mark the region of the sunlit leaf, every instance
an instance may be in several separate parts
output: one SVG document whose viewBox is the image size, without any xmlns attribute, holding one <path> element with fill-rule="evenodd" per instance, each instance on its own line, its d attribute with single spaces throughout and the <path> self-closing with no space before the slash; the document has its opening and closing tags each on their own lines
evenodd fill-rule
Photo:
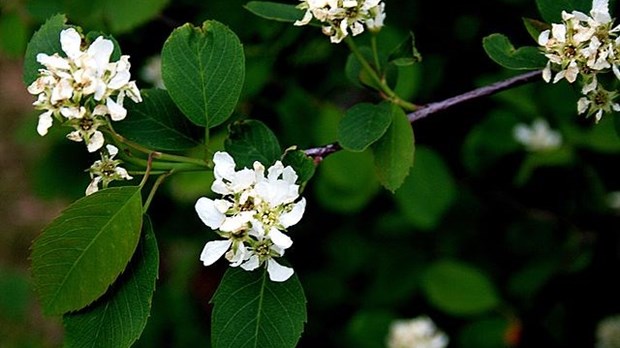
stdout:
<svg viewBox="0 0 620 348">
<path fill-rule="evenodd" d="M 488 56 L 497 63 L 505 68 L 519 70 L 541 69 L 545 66 L 547 59 L 537 47 L 527 46 L 516 49 L 514 47 L 507 37 L 501 34 L 494 33 L 488 36 L 483 39 L 483 47 Z"/>
<path fill-rule="evenodd" d="M 38 78 L 38 69 L 43 67 L 35 60 L 38 53 L 45 53 L 49 55 L 62 51 L 60 40 L 60 32 L 67 27 L 65 24 L 67 20 L 65 16 L 59 14 L 50 18 L 41 26 L 39 30 L 34 33 L 27 46 L 24 61 L 23 79 L 26 85 L 29 85 Z"/>
<path fill-rule="evenodd" d="M 157 244 L 149 218 L 145 217 L 142 237 L 135 254 L 125 271 L 102 297 L 90 306 L 78 312 L 64 315 L 65 341 L 67 346 L 76 347 L 129 347 L 141 336 L 150 314 L 152 296 L 155 289 L 155 282 L 158 275 L 159 255 Z"/>
<path fill-rule="evenodd" d="M 375 167 L 381 184 L 387 189 L 394 192 L 400 187 L 409 173 L 414 161 L 414 153 L 415 149 L 413 129 L 404 111 L 399 107 L 392 104 L 391 109 L 392 121 L 389 127 L 385 133 L 372 147 L 374 157 Z"/>
<path fill-rule="evenodd" d="M 153 149 L 162 150 L 184 150 L 197 146 L 200 129 L 189 122 L 179 110 L 165 90 L 155 89 L 141 90 L 143 100 L 140 104 L 128 100 L 125 105 L 128 111 L 128 117 L 115 125 L 116 131 L 131 140 Z"/>
<path fill-rule="evenodd" d="M 363 151 L 380 138 L 385 133 L 392 121 L 392 108 L 390 103 L 386 102 L 378 105 L 367 103 L 357 104 L 350 108 L 340 122 L 338 129 L 339 144 L 345 149 L 350 151 L 359 152 Z"/>
<path fill-rule="evenodd" d="M 306 301 L 301 284 L 295 274 L 285 282 L 271 282 L 264 267 L 251 273 L 238 268 L 229 268 L 223 278 L 212 300 L 213 305 L 212 322 L 212 344 L 214 348 L 261 347 L 271 347 L 276 348 L 295 347 L 300 337 L 307 319 L 306 310 Z"/>
<path fill-rule="evenodd" d="M 67 208 L 63 213 L 44 229 L 43 233 L 34 242 L 31 256 L 34 285 L 45 314 L 56 315 L 84 308 L 105 293 L 108 288 L 125 268 L 132 256 L 138 243 L 142 224 L 142 201 L 139 187 L 126 186 L 106 189 L 80 199 Z"/>
<path fill-rule="evenodd" d="M 201 27 L 195 27 L 190 24 L 186 24 L 174 30 L 166 41 L 162 50 L 162 77 L 170 95 L 181 111 L 195 124 L 212 128 L 222 123 L 229 118 L 235 108 L 243 86 L 245 70 L 245 58 L 242 46 L 236 34 L 224 25 L 216 21 L 205 21 Z"/>
</svg>

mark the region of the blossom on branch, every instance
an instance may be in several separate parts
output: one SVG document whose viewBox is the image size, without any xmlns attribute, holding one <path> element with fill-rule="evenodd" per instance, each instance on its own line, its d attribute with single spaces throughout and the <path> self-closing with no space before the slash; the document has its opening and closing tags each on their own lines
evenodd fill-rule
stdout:
<svg viewBox="0 0 620 348">
<path fill-rule="evenodd" d="M 331 43 L 338 43 L 348 36 L 350 31 L 351 35 L 355 36 L 362 33 L 365 25 L 370 31 L 377 32 L 382 28 L 385 19 L 384 4 L 381 0 L 301 0 L 302 2 L 296 7 L 306 11 L 302 19 L 296 21 L 294 25 L 299 26 L 308 25 L 313 18 L 324 24 L 322 28 L 323 34 L 330 36 Z"/>
<path fill-rule="evenodd" d="M 98 151 L 104 144 L 103 134 L 96 128 L 109 123 L 108 117 L 113 121 L 120 121 L 126 117 L 127 112 L 122 103 L 126 95 L 135 102 L 141 102 L 142 98 L 135 82 L 131 80 L 129 57 L 125 55 L 115 62 L 110 62 L 114 47 L 113 42 L 100 36 L 83 51 L 83 37 L 75 28 L 67 28 L 60 33 L 60 44 L 63 52 L 50 55 L 43 53 L 37 55 L 35 60 L 45 67 L 39 70 L 39 77 L 27 87 L 28 92 L 38 97 L 33 104 L 37 110 L 45 110 L 39 117 L 37 131 L 42 136 L 46 135 L 54 119 L 76 129 L 67 136 L 71 141 L 85 141 L 89 152 Z"/>
<path fill-rule="evenodd" d="M 580 77 L 583 84 L 582 93 L 585 97 L 580 99 L 577 111 L 581 114 L 588 111 L 587 116 L 594 114 L 597 122 L 601 119 L 603 112 L 619 111 L 613 107 L 616 94 L 605 93 L 605 89 L 600 86 L 597 75 L 611 71 L 620 81 L 620 38 L 618 34 L 620 30 L 620 26 L 614 26 L 608 7 L 608 0 L 593 0 L 590 15 L 577 11 L 569 12 L 562 11 L 562 23 L 553 23 L 550 29 L 542 31 L 538 38 L 538 43 L 548 61 L 543 71 L 543 80 L 555 83 L 563 79 L 573 84 Z M 593 100 L 593 96 L 605 94 L 605 100 L 597 102 Z M 554 77 L 553 71 L 557 71 Z"/>
<path fill-rule="evenodd" d="M 86 195 L 89 195 L 98 191 L 100 184 L 105 189 L 112 181 L 119 180 L 130 180 L 134 178 L 128 174 L 127 170 L 119 166 L 122 162 L 122 161 L 114 159 L 119 150 L 114 146 L 109 144 L 105 146 L 105 150 L 100 151 L 101 159 L 94 162 L 88 170 L 91 177 L 91 181 L 86 190 Z"/>
<path fill-rule="evenodd" d="M 244 168 L 240 170 L 235 170 L 236 164 L 233 158 L 226 152 L 216 152 L 213 158 L 215 179 L 211 187 L 212 191 L 222 196 L 219 200 L 203 197 L 199 198 L 195 205 L 195 210 L 202 221 L 225 240 L 208 241 L 199 257 L 206 267 L 212 264 L 223 256 L 229 261 L 232 267 L 240 266 L 245 270 L 251 271 L 265 264 L 271 281 L 286 281 L 293 273 L 293 269 L 278 263 L 275 259 L 284 255 L 285 250 L 294 243 L 286 233 L 287 228 L 299 222 L 305 210 L 305 199 L 299 197 L 299 187 L 296 183 L 298 177 L 293 168 L 278 161 L 266 170 L 260 162 L 254 162 L 253 169 Z"/>
</svg>

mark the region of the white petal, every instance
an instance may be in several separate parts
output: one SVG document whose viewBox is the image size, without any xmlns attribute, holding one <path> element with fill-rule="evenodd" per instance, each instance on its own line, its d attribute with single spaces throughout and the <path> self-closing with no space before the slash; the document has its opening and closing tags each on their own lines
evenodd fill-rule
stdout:
<svg viewBox="0 0 620 348">
<path fill-rule="evenodd" d="M 548 83 L 549 82 L 550 82 L 552 75 L 550 62 L 548 62 L 546 66 L 543 70 L 542 75 L 544 81 Z"/>
<path fill-rule="evenodd" d="M 268 236 L 274 244 L 278 246 L 283 249 L 286 249 L 290 247 L 293 243 L 293 242 L 290 237 L 275 228 L 271 228 L 269 232 Z"/>
<path fill-rule="evenodd" d="M 72 132 L 68 133 L 66 137 L 70 140 L 77 142 L 79 142 L 83 141 L 83 139 L 81 133 L 78 131 L 74 131 Z"/>
<path fill-rule="evenodd" d="M 100 35 L 90 46 L 87 51 L 88 56 L 94 58 L 96 71 L 100 77 L 107 67 L 109 60 L 114 48 L 112 41 L 105 39 Z"/>
<path fill-rule="evenodd" d="M 119 150 L 118 149 L 117 147 L 111 144 L 107 144 L 109 145 L 106 145 L 106 149 L 110 157 L 111 158 L 112 158 L 117 155 Z"/>
<path fill-rule="evenodd" d="M 94 152 L 98 150 L 104 145 L 105 141 L 104 137 L 102 132 L 98 131 L 95 131 L 95 132 L 91 134 L 89 141 L 87 145 L 87 150 L 90 152 Z"/>
<path fill-rule="evenodd" d="M 292 268 L 281 265 L 274 260 L 270 258 L 267 263 L 267 268 L 270 280 L 277 282 L 282 282 L 288 279 L 293 275 L 294 271 Z"/>
<path fill-rule="evenodd" d="M 111 119 L 114 121 L 118 121 L 122 120 L 126 117 L 127 111 L 125 108 L 111 98 L 107 98 L 106 105 L 110 113 Z"/>
<path fill-rule="evenodd" d="M 304 197 L 300 201 L 294 204 L 292 210 L 288 212 L 282 213 L 279 219 L 281 225 L 286 228 L 296 224 L 300 221 L 302 217 L 305 210 L 306 202 Z"/>
<path fill-rule="evenodd" d="M 39 116 L 39 121 L 37 127 L 37 132 L 42 136 L 46 135 L 48 133 L 48 129 L 52 126 L 53 122 L 52 111 L 46 111 Z"/>
<path fill-rule="evenodd" d="M 236 165 L 233 158 L 226 152 L 219 151 L 214 154 L 213 159 L 214 164 L 215 164 L 214 168 L 214 172 L 215 178 L 219 180 L 226 179 L 230 180 L 234 174 Z"/>
<path fill-rule="evenodd" d="M 548 29 L 543 31 L 539 34 L 538 40 L 538 44 L 542 46 L 545 46 L 548 42 L 550 34 L 550 30 Z"/>
<path fill-rule="evenodd" d="M 590 103 L 590 102 L 587 97 L 583 97 L 579 99 L 577 104 L 578 114 L 582 114 L 586 112 Z"/>
<path fill-rule="evenodd" d="M 69 28 L 62 31 L 60 35 L 60 40 L 62 49 L 67 55 L 70 59 L 74 59 L 78 57 L 82 52 L 80 49 L 82 39 L 80 34 L 73 28 Z"/>
<path fill-rule="evenodd" d="M 251 271 L 259 267 L 260 263 L 259 261 L 259 257 L 256 255 L 252 255 L 245 263 L 241 264 L 241 268 L 247 271 Z"/>
<path fill-rule="evenodd" d="M 590 13 L 595 20 L 601 24 L 605 24 L 611 22 L 611 18 L 609 14 L 608 5 L 608 0 L 593 0 L 592 5 L 592 9 Z"/>
<path fill-rule="evenodd" d="M 230 240 L 219 240 L 213 241 L 207 243 L 204 248 L 200 256 L 200 259 L 206 267 L 212 264 L 222 257 L 230 247 L 233 241 Z"/>
<path fill-rule="evenodd" d="M 38 62 L 46 67 L 51 70 L 55 70 L 59 69 L 64 70 L 69 70 L 70 68 L 69 62 L 64 58 L 61 57 L 56 54 L 52 55 L 51 56 L 43 53 L 39 53 L 36 58 Z"/>
<path fill-rule="evenodd" d="M 195 205 L 195 209 L 199 217 L 203 222 L 207 226 L 215 230 L 219 228 L 225 220 L 226 216 L 218 210 L 214 201 L 210 199 L 205 197 L 200 197 L 197 201 Z"/>
<path fill-rule="evenodd" d="M 92 194 L 98 191 L 99 190 L 98 185 L 102 178 L 99 176 L 98 176 L 94 178 L 93 179 L 88 186 L 85 192 L 85 193 L 87 196 Z"/>
<path fill-rule="evenodd" d="M 116 174 L 121 178 L 125 180 L 130 180 L 134 178 L 128 174 L 127 170 L 121 167 L 116 167 L 115 170 Z"/>
</svg>

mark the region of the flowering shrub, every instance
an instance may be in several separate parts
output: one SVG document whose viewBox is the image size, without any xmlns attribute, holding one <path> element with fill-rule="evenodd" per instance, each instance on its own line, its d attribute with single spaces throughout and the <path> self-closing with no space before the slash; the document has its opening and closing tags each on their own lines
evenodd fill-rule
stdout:
<svg viewBox="0 0 620 348">
<path fill-rule="evenodd" d="M 492 184 L 508 176 L 515 190 L 538 178 L 538 169 L 576 165 L 582 161 L 580 148 L 612 152 L 620 149 L 594 139 L 619 123 L 614 113 L 620 111 L 615 88 L 620 78 L 618 36 L 607 1 L 563 1 L 537 0 L 542 20 L 525 19 L 533 44 L 515 49 L 507 35 L 489 34 L 481 45 L 491 59 L 508 70 L 532 70 L 438 102 L 421 103 L 420 90 L 433 82 L 423 71 L 414 35 L 390 30 L 389 17 L 400 10 L 381 0 L 303 0 L 295 4 L 251 1 L 244 7 L 259 18 L 284 22 L 281 33 L 266 24 L 244 43 L 228 25 L 210 18 L 199 25 L 175 23 L 157 56 L 143 71 L 142 80 L 158 87 L 144 88 L 115 38 L 72 23 L 77 19 L 60 14 L 49 17 L 28 43 L 24 64 L 24 82 L 40 113 L 36 130 L 41 136 L 69 126 L 68 140 L 85 143 L 88 153 L 99 152 L 99 157 L 86 171 L 87 191 L 47 226 L 31 246 L 32 280 L 44 314 L 63 317 L 66 346 L 132 346 L 142 335 L 157 301 L 160 251 L 175 254 L 166 237 L 159 247 L 155 233 L 165 216 L 177 214 L 182 218 L 166 221 L 175 234 L 192 234 L 191 265 L 202 263 L 197 282 L 209 288 L 209 334 L 212 347 L 295 347 L 307 326 L 314 326 L 304 290 L 315 281 L 330 316 L 338 317 L 337 308 L 374 292 L 382 294 L 354 313 L 346 330 L 354 346 L 444 347 L 453 342 L 468 347 L 480 347 L 480 331 L 509 347 L 527 342 L 527 316 L 520 311 L 552 275 L 582 269 L 589 261 L 586 234 L 555 244 L 554 230 L 578 228 L 552 212 L 531 211 L 516 214 L 504 234 L 531 233 L 530 222 L 543 226 L 552 252 L 531 250 L 538 240 L 515 247 L 532 258 L 511 266 L 514 275 L 500 287 L 490 276 L 496 266 L 483 268 L 460 260 L 461 249 L 475 250 L 471 262 L 488 254 L 477 245 L 480 220 L 491 219 L 460 182 L 475 179 Z M 579 83 L 577 107 L 571 106 L 570 119 L 556 117 L 548 122 L 545 113 L 519 104 L 515 97 L 503 101 L 511 107 L 473 124 L 462 147 L 463 166 L 447 166 L 437 150 L 416 143 L 411 125 L 456 105 L 540 80 L 548 82 L 540 94 L 529 91 L 528 99 Z M 281 50 L 297 38 L 288 34 L 315 36 L 302 56 L 311 61 L 324 52 L 351 52 L 343 62 L 345 74 L 361 92 L 339 104 L 309 97 L 300 86 L 283 83 L 261 97 L 274 103 L 249 102 L 266 88 L 270 74 L 256 68 L 261 63 L 276 71 L 280 62 L 265 52 Z M 425 304 L 407 307 L 415 316 L 428 307 L 447 335 L 424 315 L 408 322 L 393 322 L 397 315 L 375 310 L 386 303 L 411 300 Z M 451 245 L 432 244 L 435 235 L 409 232 L 450 230 Z M 160 208 L 155 203 L 160 195 L 174 195 L 175 208 Z M 103 16 L 101 21 L 120 34 L 127 23 Z M 488 207 L 521 207 L 520 203 L 494 197 Z M 376 212 L 377 219 L 356 221 L 349 213 Z M 458 127 L 442 125 L 442 138 L 449 138 Z M 341 213 L 343 219 L 323 218 L 323 209 Z M 308 264 L 331 270 L 319 275 L 308 272 Z M 254 45 L 259 38 L 271 40 L 267 50 Z M 289 127 L 273 125 L 272 111 Z M 352 296 L 340 296 L 348 286 L 357 287 Z M 378 205 L 364 210 L 374 197 L 383 198 Z M 451 173 L 455 167 L 465 172 L 457 181 Z M 375 229 L 384 231 L 374 236 L 363 232 Z M 192 218 L 191 232 L 182 227 Z M 321 263 L 326 253 L 331 264 Z M 177 275 L 173 267 L 164 271 Z"/>
</svg>

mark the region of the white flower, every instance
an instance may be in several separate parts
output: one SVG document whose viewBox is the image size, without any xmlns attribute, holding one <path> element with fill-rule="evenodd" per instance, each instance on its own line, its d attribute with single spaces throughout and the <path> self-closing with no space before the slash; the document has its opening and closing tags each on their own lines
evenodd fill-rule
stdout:
<svg viewBox="0 0 620 348">
<path fill-rule="evenodd" d="M 556 149 L 560 147 L 562 142 L 562 138 L 560 133 L 551 129 L 548 124 L 544 119 L 536 119 L 531 127 L 524 124 L 519 124 L 514 127 L 514 137 L 518 142 L 522 144 L 530 151 L 546 151 Z"/>
<path fill-rule="evenodd" d="M 421 316 L 416 318 L 407 320 L 397 320 L 390 325 L 389 333 L 387 339 L 387 348 L 443 348 L 448 345 L 449 339 L 447 335 L 437 328 L 431 319 L 425 316 Z"/>
<path fill-rule="evenodd" d="M 620 111 L 620 105 L 615 100 L 619 94 L 614 91 L 608 91 L 599 84 L 598 84 L 595 89 L 588 91 L 583 97 L 578 100 L 577 108 L 579 114 L 586 114 L 587 117 L 594 115 L 596 123 L 599 122 L 604 113 L 610 113 L 614 111 Z"/>
<path fill-rule="evenodd" d="M 95 161 L 93 165 L 88 169 L 91 177 L 91 181 L 86 190 L 86 195 L 89 195 L 99 190 L 100 183 L 105 189 L 109 184 L 111 182 L 117 180 L 130 180 L 134 178 L 124 169 L 118 165 L 122 162 L 118 160 L 113 159 L 118 153 L 118 148 L 112 145 L 108 144 L 100 154 L 102 159 Z"/>
<path fill-rule="evenodd" d="M 150 83 L 157 88 L 165 89 L 161 71 L 161 56 L 153 56 L 148 58 L 145 64 L 140 71 L 140 75 L 143 80 Z"/>
<path fill-rule="evenodd" d="M 305 209 L 305 199 L 299 197 L 299 186 L 296 182 L 298 177 L 292 167 L 286 167 L 279 161 L 270 167 L 265 176 L 265 168 L 260 162 L 255 162 L 252 169 L 244 168 L 237 171 L 234 159 L 227 152 L 216 152 L 213 157 L 215 179 L 211 187 L 213 192 L 222 195 L 221 200 L 202 197 L 197 200 L 195 209 L 202 222 L 225 239 L 208 242 L 205 246 L 200 258 L 207 267 L 223 256 L 229 261 L 232 267 L 240 266 L 246 270 L 253 270 L 264 264 L 272 281 L 285 281 L 293 272 L 292 268 L 280 265 L 274 259 L 282 256 L 285 250 L 293 244 L 292 239 L 285 233 L 287 228 L 299 222 Z"/>
<path fill-rule="evenodd" d="M 296 21 L 293 25 L 300 26 L 308 24 L 313 18 L 324 24 L 322 28 L 323 34 L 330 36 L 331 43 L 339 43 L 350 34 L 354 36 L 361 34 L 364 30 L 364 26 L 374 32 L 378 32 L 382 27 L 385 19 L 384 4 L 379 0 L 301 0 L 301 3 L 296 7 L 306 11 L 301 19 Z"/>
<path fill-rule="evenodd" d="M 605 318 L 598 323 L 596 331 L 596 348 L 615 348 L 620 347 L 620 315 L 616 315 Z"/>
<path fill-rule="evenodd" d="M 68 28 L 60 32 L 60 41 L 62 52 L 57 52 L 50 55 L 43 53 L 37 54 L 36 59 L 44 68 L 40 69 L 38 78 L 28 86 L 28 92 L 37 96 L 37 100 L 33 104 L 37 110 L 45 110 L 39 117 L 37 132 L 43 136 L 53 124 L 53 118 L 76 129 L 67 136 L 70 140 L 85 142 L 89 151 L 93 152 L 101 148 L 106 143 L 102 133 L 96 127 L 108 125 L 109 120 L 118 121 L 126 118 L 127 110 L 122 106 L 125 94 L 136 102 L 141 102 L 141 95 L 134 81 L 130 81 L 129 56 L 122 56 L 118 62 L 109 62 L 115 47 L 113 42 L 101 36 L 97 37 L 88 47 L 84 47 L 82 35 L 74 28 Z"/>
</svg>

